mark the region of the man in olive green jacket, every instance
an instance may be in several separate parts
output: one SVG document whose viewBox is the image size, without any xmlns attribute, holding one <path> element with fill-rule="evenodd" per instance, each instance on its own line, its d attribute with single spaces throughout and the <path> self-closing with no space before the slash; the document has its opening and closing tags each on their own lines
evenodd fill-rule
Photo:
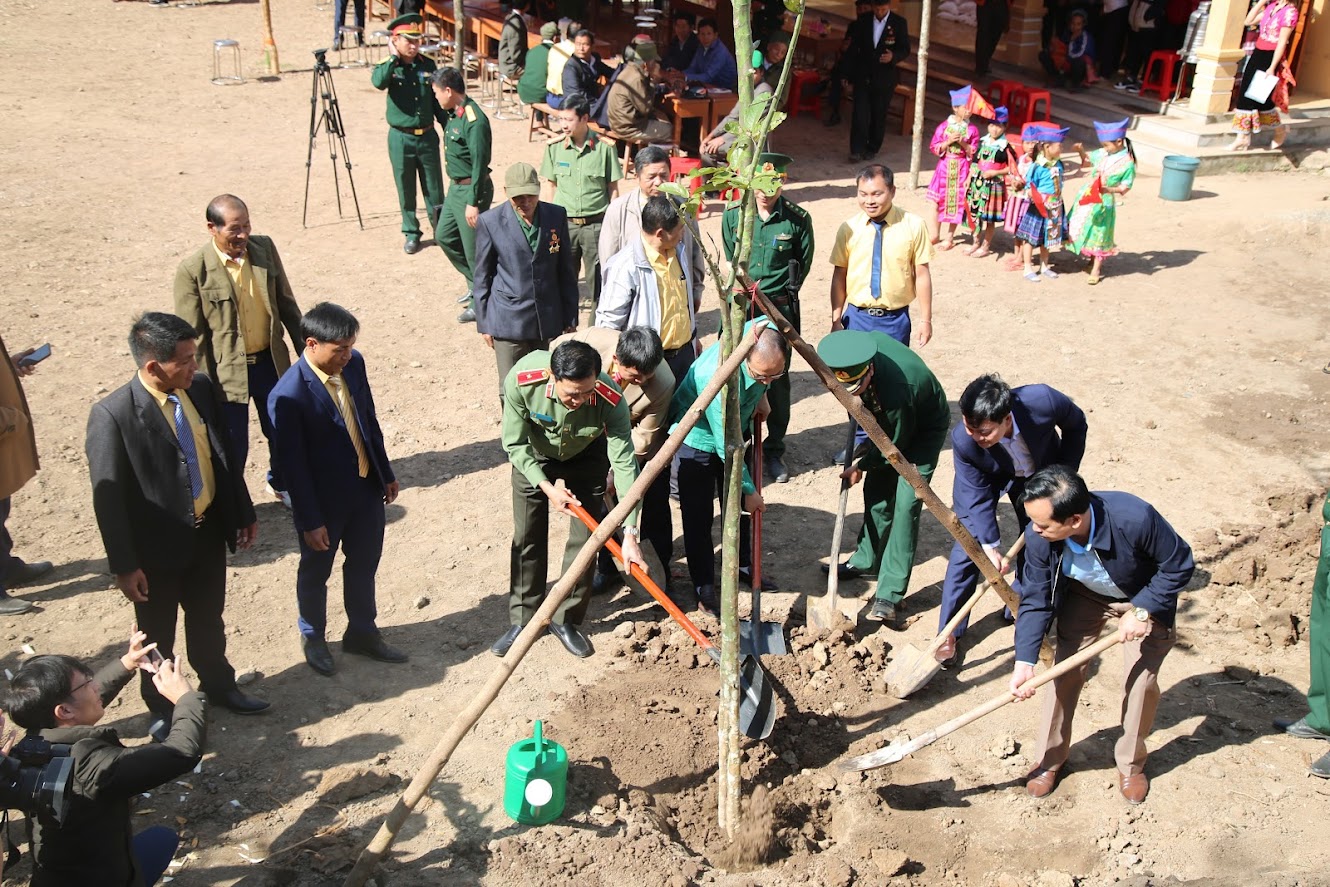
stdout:
<svg viewBox="0 0 1330 887">
<path fill-rule="evenodd" d="M 284 327 L 298 355 L 304 347 L 299 327 L 302 315 L 274 243 L 267 236 L 251 234 L 248 207 L 236 196 L 225 194 L 212 199 L 205 214 L 211 241 L 180 263 L 174 282 L 174 312 L 193 326 L 200 337 L 198 353 L 201 370 L 218 384 L 226 400 L 223 413 L 234 448 L 235 463 L 242 472 L 249 450 L 249 400 L 255 401 L 261 429 L 269 445 L 270 468 L 267 477 L 269 491 L 290 507 L 273 453 L 273 428 L 267 409 L 268 397 L 280 376 L 291 366 L 291 356 L 281 334 Z"/>
<path fill-rule="evenodd" d="M 31 353 L 31 349 L 18 353 L 11 358 L 0 338 L 0 615 L 15 615 L 31 610 L 32 602 L 11 598 L 6 589 L 35 579 L 53 570 L 51 562 L 25 562 L 11 555 L 12 540 L 5 526 L 10 510 L 10 497 L 25 485 L 35 474 L 39 467 L 38 455 L 30 413 L 19 377 L 33 372 L 32 367 L 20 367 L 19 360 Z"/>
</svg>

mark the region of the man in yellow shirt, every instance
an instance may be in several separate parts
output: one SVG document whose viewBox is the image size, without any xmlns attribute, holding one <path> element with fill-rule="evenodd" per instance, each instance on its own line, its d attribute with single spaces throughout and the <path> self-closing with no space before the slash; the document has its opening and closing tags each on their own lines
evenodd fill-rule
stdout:
<svg viewBox="0 0 1330 887">
<path fill-rule="evenodd" d="M 915 346 L 927 345 L 932 336 L 932 286 L 929 265 L 933 251 L 922 219 L 893 205 L 895 192 L 893 171 L 879 163 L 865 166 L 857 176 L 857 201 L 861 211 L 840 226 L 830 258 L 834 268 L 830 291 L 832 330 L 846 329 L 882 332 L 909 347 L 912 328 L 910 306 L 917 303 L 918 328 L 914 332 Z"/>
<path fill-rule="evenodd" d="M 268 489 L 290 508 L 289 497 L 274 458 L 272 424 L 266 408 L 268 397 L 281 374 L 290 367 L 291 355 L 283 336 L 284 328 L 298 356 L 304 345 L 300 333 L 301 313 L 275 245 L 269 237 L 251 233 L 250 215 L 243 200 L 227 193 L 212 199 L 204 213 L 211 241 L 185 259 L 177 269 L 174 286 L 175 312 L 197 330 L 200 368 L 221 388 L 225 401 L 223 419 L 231 437 L 237 473 L 244 471 L 249 449 L 249 402 L 253 399 L 269 452 Z"/>
<path fill-rule="evenodd" d="M 132 324 L 129 346 L 139 370 L 134 378 L 93 407 L 88 422 L 86 448 L 96 517 L 115 584 L 134 605 L 136 622 L 166 659 L 173 659 L 178 609 L 183 611 L 190 660 L 210 701 L 240 714 L 254 714 L 269 709 L 268 701 L 240 692 L 227 656 L 224 620 L 227 549 L 247 548 L 257 536 L 257 520 L 241 472 L 235 469 L 229 436 L 220 421 L 214 384 L 198 370 L 194 329 L 182 317 L 150 311 Z M 143 672 L 140 692 L 156 719 L 149 733 L 160 742 L 169 730 L 172 706 Z"/>
</svg>

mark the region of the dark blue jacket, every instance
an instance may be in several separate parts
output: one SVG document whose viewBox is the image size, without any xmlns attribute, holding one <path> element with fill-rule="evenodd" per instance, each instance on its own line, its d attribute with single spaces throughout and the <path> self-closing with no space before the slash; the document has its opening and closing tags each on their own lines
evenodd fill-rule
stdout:
<svg viewBox="0 0 1330 887">
<path fill-rule="evenodd" d="M 995 512 L 1002 492 L 1015 476 L 1012 460 L 1005 448 L 999 444 L 987 449 L 980 447 L 969 435 L 962 424 L 956 424 L 951 433 L 954 467 L 953 510 L 980 543 L 995 546 L 1001 542 Z M 1027 445 L 1037 470 L 1052 464 L 1062 464 L 1078 470 L 1085 451 L 1087 424 L 1084 412 L 1065 395 L 1047 385 L 1037 384 L 1013 388 L 1012 413 L 1015 423 Z"/>
<path fill-rule="evenodd" d="M 1090 494 L 1095 530 L 1090 542 L 1115 585 L 1137 606 L 1148 610 L 1153 620 L 1169 626 L 1174 625 L 1178 595 L 1190 581 L 1195 565 L 1190 547 L 1152 506 L 1134 495 L 1121 492 L 1102 492 Z M 1017 662 L 1037 663 L 1041 643 L 1067 593 L 1067 579 L 1060 570 L 1066 541 L 1051 543 L 1038 536 L 1032 525 L 1026 529 L 1025 562 L 1021 585 L 1021 598 L 1015 632 L 1015 649 Z"/>
<path fill-rule="evenodd" d="M 473 294 L 478 333 L 506 340 L 549 340 L 578 325 L 578 286 L 566 210 L 561 206 L 540 201 L 533 220 L 540 229 L 536 248 L 533 252 L 510 199 L 479 215 L 476 233 Z"/>
<path fill-rule="evenodd" d="M 277 458 L 290 495 L 296 529 L 302 533 L 328 525 L 327 515 L 341 515 L 355 500 L 344 494 L 359 481 L 359 461 L 342 415 L 327 390 L 304 358 L 297 360 L 279 380 L 269 396 L 268 409 L 275 430 Z M 362 355 L 355 351 L 341 374 L 350 393 L 370 466 L 369 479 L 383 488 L 396 479 L 387 456 Z"/>
</svg>

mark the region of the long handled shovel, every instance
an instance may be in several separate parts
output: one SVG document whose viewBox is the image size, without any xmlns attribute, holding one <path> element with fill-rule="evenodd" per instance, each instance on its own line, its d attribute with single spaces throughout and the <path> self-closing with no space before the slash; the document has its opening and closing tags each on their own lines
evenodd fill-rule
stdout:
<svg viewBox="0 0 1330 887">
<path fill-rule="evenodd" d="M 762 621 L 761 595 L 762 577 L 761 569 L 763 512 L 759 511 L 751 516 L 753 536 L 751 558 L 751 599 L 750 618 L 739 623 L 741 648 L 743 652 L 759 656 L 767 654 L 782 655 L 787 652 L 781 623 Z M 762 452 L 762 420 L 756 419 L 754 425 L 754 479 L 757 490 L 761 494 L 763 473 Z"/>
<path fill-rule="evenodd" d="M 897 698 L 903 699 L 920 689 L 937 673 L 941 665 L 935 657 L 935 653 L 968 615 L 979 600 L 992 586 L 991 582 L 985 581 L 928 645 L 921 651 L 912 645 L 905 645 L 896 655 L 884 674 L 887 691 Z M 1005 560 L 1013 561 L 1023 548 L 1025 538 L 1023 533 L 1006 553 Z"/>
<path fill-rule="evenodd" d="M 774 692 L 760 663 L 754 656 L 746 655 L 741 659 L 740 672 L 741 703 L 739 717 L 741 733 L 753 739 L 766 739 L 772 731 L 775 718 Z M 629 574 L 640 583 L 680 626 L 697 643 L 719 664 L 720 652 L 715 646 L 638 565 L 632 563 Z M 594 533 L 599 523 L 581 506 L 571 505 L 570 510 Z M 611 537 L 605 544 L 612 555 L 623 564 L 623 557 L 619 544 Z"/>
<path fill-rule="evenodd" d="M 851 485 L 847 478 L 842 477 L 837 515 L 833 531 L 827 588 L 827 592 L 822 601 L 807 607 L 808 622 L 819 631 L 829 631 L 845 620 L 853 623 L 857 617 L 860 606 L 858 602 L 840 598 L 838 594 L 838 575 L 841 543 L 846 509 Z M 849 422 L 842 470 L 846 473 L 853 463 L 857 422 L 852 418 Z"/>
<path fill-rule="evenodd" d="M 987 702 L 911 740 L 905 741 L 898 740 L 875 752 L 850 759 L 842 764 L 841 768 L 846 771 L 859 771 L 873 769 L 895 763 L 963 727 L 995 711 L 1016 699 L 1009 691 L 1004 691 Z M 1023 687 L 1036 688 L 1072 670 L 1080 667 L 1121 642 L 1119 633 L 1115 631 L 1092 646 L 1069 658 L 1026 682 Z"/>
</svg>

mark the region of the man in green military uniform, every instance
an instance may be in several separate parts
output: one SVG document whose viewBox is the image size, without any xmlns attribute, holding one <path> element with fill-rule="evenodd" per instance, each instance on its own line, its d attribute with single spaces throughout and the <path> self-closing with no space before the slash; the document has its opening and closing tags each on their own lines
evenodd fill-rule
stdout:
<svg viewBox="0 0 1330 887">
<path fill-rule="evenodd" d="M 1323 525 L 1320 536 L 1319 558 L 1314 579 L 1308 636 L 1310 652 L 1310 685 L 1307 694 L 1309 713 L 1300 719 L 1284 718 L 1274 720 L 1274 726 L 1292 736 L 1309 739 L 1330 740 L 1330 494 L 1323 504 Z M 1330 778 L 1330 752 L 1326 752 L 1310 765 L 1310 774 L 1322 778 Z"/>
<path fill-rule="evenodd" d="M 858 395 L 884 431 L 927 482 L 931 478 L 950 425 L 950 409 L 941 383 L 916 353 L 883 333 L 850 330 L 832 332 L 819 342 L 818 353 L 850 394 Z M 852 484 L 864 480 L 864 519 L 856 550 L 845 564 L 836 565 L 841 579 L 874 574 L 878 580 L 875 598 L 867 618 L 894 626 L 896 611 L 908 588 L 917 542 L 921 504 L 912 488 L 870 442 L 856 451 L 857 460 L 844 475 Z"/>
<path fill-rule="evenodd" d="M 444 196 L 438 134 L 434 127 L 436 121 L 447 122 L 432 92 L 430 78 L 437 67 L 433 60 L 420 54 L 423 18 L 415 13 L 400 16 L 389 22 L 391 55 L 373 69 L 370 80 L 376 89 L 387 91 L 388 151 L 393 167 L 402 216 L 402 231 L 405 236 L 404 251 L 411 256 L 420 250 L 421 229 L 416 213 L 416 183 L 418 178 L 425 197 L 427 214 L 433 227 L 437 228 Z"/>
<path fill-rule="evenodd" d="M 782 195 L 782 187 L 777 187 L 771 194 L 759 189 L 755 193 L 756 212 L 747 273 L 798 332 L 802 330 L 798 292 L 808 273 L 814 254 L 814 232 L 811 217 L 807 211 Z M 788 482 L 789 474 L 783 459 L 791 406 L 791 393 L 787 358 L 786 373 L 769 385 L 767 396 L 771 410 L 768 420 L 768 434 L 763 444 L 764 469 L 776 483 Z M 737 205 L 725 210 L 722 221 L 723 243 L 727 260 L 733 264 L 737 253 L 742 206 Z M 785 179 L 792 157 L 776 153 L 762 153 L 758 159 L 763 168 Z"/>
<path fill-rule="evenodd" d="M 581 505 L 593 514 L 600 514 L 607 474 L 612 465 L 616 492 L 623 498 L 638 475 L 628 406 L 621 391 L 603 371 L 600 354 L 586 342 L 566 341 L 552 351 L 537 350 L 521 358 L 505 378 L 502 441 L 512 465 L 514 535 L 511 550 L 510 627 L 490 649 L 502 657 L 535 613 L 546 593 L 549 506 L 566 513 L 570 504 Z M 585 617 L 590 598 L 591 570 L 579 577 L 573 592 L 554 614 L 550 630 L 571 654 L 583 658 L 593 653 L 589 642 L 579 628 Z M 636 508 L 624 521 L 623 557 L 647 570 L 638 540 L 638 512 Z M 590 534 L 585 525 L 572 517 L 563 565 L 565 572 Z M 563 489 L 554 485 L 561 478 Z"/>
<path fill-rule="evenodd" d="M 476 321 L 472 303 L 473 267 L 475 256 L 476 226 L 480 213 L 490 209 L 494 190 L 490 172 L 492 136 L 490 122 L 477 102 L 466 95 L 465 78 L 460 70 L 449 67 L 436 71 L 432 76 L 433 89 L 437 101 L 448 117 L 444 132 L 444 148 L 446 171 L 451 182 L 436 232 L 436 240 L 455 268 L 466 279 L 467 291 L 459 300 L 467 305 L 457 320 L 464 323 Z"/>
<path fill-rule="evenodd" d="M 594 304 L 598 301 L 601 289 L 598 243 L 606 210 L 614 196 L 615 183 L 623 177 L 620 164 L 613 148 L 589 130 L 589 107 L 585 97 L 568 98 L 555 115 L 567 137 L 547 145 L 539 174 L 550 183 L 549 200 L 567 210 L 574 264 L 581 261 L 584 279 L 592 294 Z"/>
</svg>

